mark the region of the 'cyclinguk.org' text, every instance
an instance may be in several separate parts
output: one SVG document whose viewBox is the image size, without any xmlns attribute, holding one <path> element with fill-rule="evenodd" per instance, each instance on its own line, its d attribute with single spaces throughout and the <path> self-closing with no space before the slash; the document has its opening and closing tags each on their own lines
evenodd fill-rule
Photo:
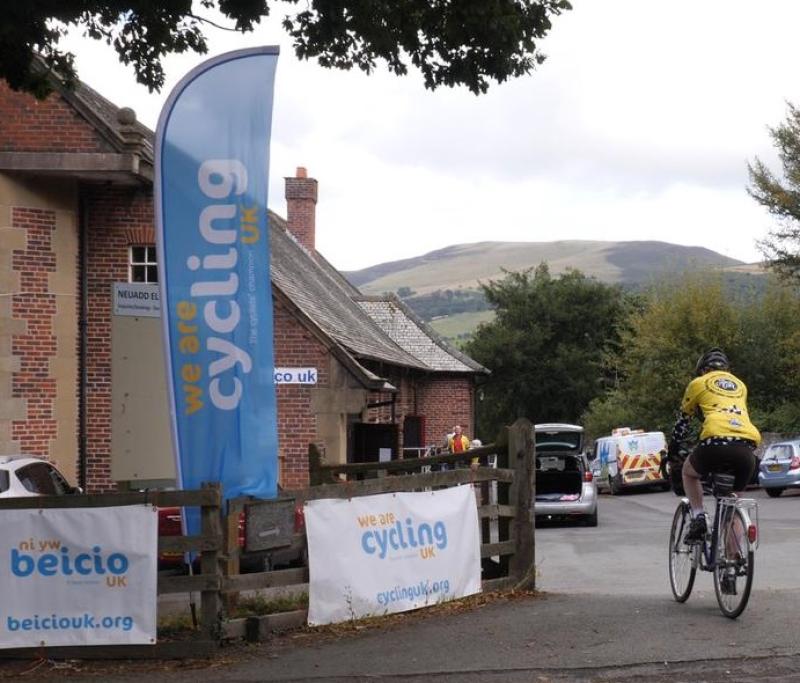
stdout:
<svg viewBox="0 0 800 683">
<path fill-rule="evenodd" d="M 435 601 L 448 599 L 447 596 L 450 591 L 450 584 L 448 579 L 436 581 L 421 581 L 415 584 L 407 586 L 396 586 L 390 590 L 377 592 L 377 601 L 380 606 L 387 606 L 396 602 L 415 602 L 421 600 L 427 603 L 429 597 Z"/>
</svg>

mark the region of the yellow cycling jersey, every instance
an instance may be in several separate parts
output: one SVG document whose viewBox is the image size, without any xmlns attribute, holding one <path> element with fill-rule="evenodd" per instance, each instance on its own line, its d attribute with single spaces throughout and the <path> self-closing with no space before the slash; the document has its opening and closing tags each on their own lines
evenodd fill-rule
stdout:
<svg viewBox="0 0 800 683">
<path fill-rule="evenodd" d="M 747 408 L 747 387 L 742 381 L 728 371 L 712 371 L 694 379 L 687 387 L 681 405 L 681 412 L 689 416 L 698 411 L 703 421 L 700 440 L 717 437 L 726 437 L 750 440 L 757 445 L 761 440 L 760 433 L 750 420 Z"/>
</svg>

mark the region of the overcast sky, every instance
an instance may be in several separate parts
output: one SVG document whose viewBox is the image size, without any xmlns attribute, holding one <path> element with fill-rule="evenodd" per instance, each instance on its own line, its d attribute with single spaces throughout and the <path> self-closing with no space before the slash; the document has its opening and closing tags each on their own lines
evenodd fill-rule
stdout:
<svg viewBox="0 0 800 683">
<path fill-rule="evenodd" d="M 554 19 L 554 28 L 542 46 L 549 59 L 531 75 L 496 86 L 477 98 L 466 89 L 426 91 L 418 73 L 396 78 L 381 69 L 373 74 L 331 71 L 297 59 L 278 22 L 282 9 L 252 36 L 207 29 L 211 55 L 250 45 L 281 44 L 276 83 L 270 175 L 270 207 L 284 216 L 283 178 L 302 165 L 318 180 L 317 247 L 338 269 L 350 270 L 417 255 L 453 244 L 482 241 L 621 240 L 658 240 L 705 247 L 748 262 L 760 259 L 756 244 L 773 225 L 772 219 L 746 194 L 747 161 L 757 155 L 778 168 L 766 127 L 784 119 L 787 100 L 800 103 L 800 40 L 800 3 L 793 0 L 573 0 L 574 9 Z M 154 129 L 163 102 L 178 79 L 206 57 L 185 54 L 165 60 L 168 82 L 161 94 L 149 94 L 106 46 L 74 34 L 66 45 L 76 51 L 79 77 L 118 105 L 134 107 L 140 120 Z"/>
</svg>

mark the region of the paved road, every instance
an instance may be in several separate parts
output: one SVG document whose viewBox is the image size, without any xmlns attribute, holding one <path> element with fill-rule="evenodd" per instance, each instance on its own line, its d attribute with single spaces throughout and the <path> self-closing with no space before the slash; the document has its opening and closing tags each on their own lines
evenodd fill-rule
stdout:
<svg viewBox="0 0 800 683">
<path fill-rule="evenodd" d="M 565 526 L 538 528 L 536 545 L 539 586 L 546 594 L 541 598 L 491 605 L 475 612 L 423 621 L 397 629 L 321 645 L 312 651 L 284 646 L 274 647 L 269 667 L 241 666 L 229 674 L 241 680 L 367 680 L 384 677 L 401 680 L 484 681 L 773 680 L 800 680 L 800 631 L 797 627 L 800 588 L 800 494 L 770 499 L 761 490 L 747 493 L 759 501 L 761 538 L 754 587 L 749 608 L 737 622 L 719 615 L 710 574 L 701 574 L 689 602 L 681 606 L 671 599 L 666 567 L 667 530 L 678 499 L 671 493 L 642 493 L 600 498 L 600 525 L 596 528 Z"/>
<path fill-rule="evenodd" d="M 800 494 L 770 500 L 758 490 L 751 494 L 759 500 L 762 544 L 758 552 L 755 585 L 748 610 L 735 622 L 719 615 L 709 574 L 700 576 L 689 602 L 680 606 L 671 599 L 666 572 L 666 537 L 676 498 L 667 492 L 601 497 L 599 528 L 555 527 L 537 529 L 537 558 L 542 596 L 497 602 L 468 612 L 444 615 L 420 614 L 401 623 L 338 638 L 284 638 L 249 651 L 242 661 L 214 668 L 147 673 L 149 681 L 372 681 L 379 679 L 402 681 L 528 682 L 585 681 L 800 681 L 800 629 L 797 625 L 800 598 Z M 141 674 L 113 680 L 138 680 Z"/>
<path fill-rule="evenodd" d="M 619 496 L 601 495 L 599 502 L 599 525 L 596 529 L 572 526 L 538 528 L 536 538 L 537 567 L 539 572 L 539 589 L 553 592 L 622 595 L 663 595 L 669 592 L 666 558 L 669 527 L 678 499 L 671 493 L 653 493 L 646 492 Z M 761 591 L 800 590 L 800 564 L 800 493 L 785 493 L 778 499 L 769 498 L 762 490 L 751 490 L 744 495 L 757 499 L 759 505 L 760 547 L 757 553 L 754 586 L 754 601 Z M 695 590 L 705 594 L 704 599 L 714 600 L 711 573 L 700 573 Z"/>
</svg>

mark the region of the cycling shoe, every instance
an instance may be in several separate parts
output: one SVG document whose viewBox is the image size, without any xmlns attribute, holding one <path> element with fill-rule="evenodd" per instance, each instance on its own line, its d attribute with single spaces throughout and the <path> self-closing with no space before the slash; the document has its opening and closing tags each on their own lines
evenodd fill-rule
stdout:
<svg viewBox="0 0 800 683">
<path fill-rule="evenodd" d="M 702 514 L 692 519 L 688 530 L 684 538 L 684 542 L 688 544 L 702 542 L 706 535 L 707 531 L 707 524 L 705 514 Z"/>
</svg>

